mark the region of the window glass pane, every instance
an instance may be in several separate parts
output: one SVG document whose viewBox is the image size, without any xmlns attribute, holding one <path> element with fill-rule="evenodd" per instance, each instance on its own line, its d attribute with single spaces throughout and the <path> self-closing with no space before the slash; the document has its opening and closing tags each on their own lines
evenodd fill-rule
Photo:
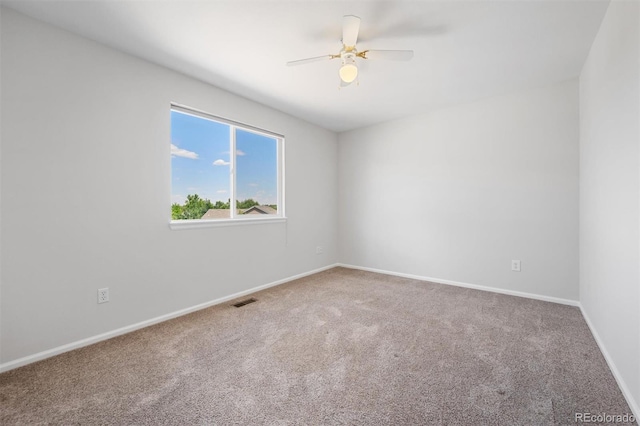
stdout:
<svg viewBox="0 0 640 426">
<path fill-rule="evenodd" d="M 210 219 L 230 217 L 228 201 L 230 197 L 230 126 L 203 118 L 171 110 L 171 177 L 172 219 Z"/>
<path fill-rule="evenodd" d="M 236 192 L 238 215 L 253 214 L 277 214 L 278 190 L 278 163 L 277 159 L 278 151 L 278 142 L 276 138 L 269 137 L 240 129 L 236 129 Z"/>
</svg>

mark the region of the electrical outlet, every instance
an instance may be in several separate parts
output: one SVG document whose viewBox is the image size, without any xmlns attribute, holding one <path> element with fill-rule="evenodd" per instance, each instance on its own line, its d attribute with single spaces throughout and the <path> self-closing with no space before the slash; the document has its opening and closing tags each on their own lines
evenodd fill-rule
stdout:
<svg viewBox="0 0 640 426">
<path fill-rule="evenodd" d="M 322 254 L 323 252 L 323 247 L 321 246 L 317 246 L 316 249 L 316 254 Z"/>
<path fill-rule="evenodd" d="M 521 270 L 521 261 L 519 260 L 512 260 L 511 263 L 511 270 L 513 271 L 520 272 Z"/>
<path fill-rule="evenodd" d="M 101 288 L 103 289 L 98 289 L 98 298 L 97 303 L 99 304 L 109 302 L 109 288 Z"/>
</svg>

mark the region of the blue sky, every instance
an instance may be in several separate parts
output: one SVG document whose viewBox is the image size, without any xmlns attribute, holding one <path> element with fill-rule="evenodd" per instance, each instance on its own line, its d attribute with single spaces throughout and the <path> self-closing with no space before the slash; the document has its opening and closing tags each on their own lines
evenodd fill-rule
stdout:
<svg viewBox="0 0 640 426">
<path fill-rule="evenodd" d="M 176 111 L 171 111 L 171 163 L 172 168 L 171 185 L 172 203 L 183 204 L 188 194 L 197 194 L 202 198 L 207 198 L 214 202 L 218 200 L 226 202 L 230 195 L 230 126 Z M 252 198 L 262 204 L 277 204 L 277 139 L 237 129 L 236 134 L 236 170 L 237 198 L 241 200 Z"/>
</svg>

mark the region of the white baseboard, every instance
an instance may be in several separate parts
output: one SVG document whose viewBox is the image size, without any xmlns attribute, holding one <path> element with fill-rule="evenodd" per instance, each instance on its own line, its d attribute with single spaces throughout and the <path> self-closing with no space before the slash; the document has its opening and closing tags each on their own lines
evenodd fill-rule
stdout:
<svg viewBox="0 0 640 426">
<path fill-rule="evenodd" d="M 584 308 L 581 304 L 580 309 L 584 318 L 610 369 L 621 391 L 633 413 L 637 421 L 640 421 L 640 410 L 639 401 L 635 401 L 635 400 L 629 389 L 608 352 L 604 344 Z M 624 414 L 623 412 L 618 414 Z"/>
<path fill-rule="evenodd" d="M 402 273 L 395 272 L 371 268 L 339 263 L 337 266 L 389 275 L 437 283 L 485 291 L 533 299 L 579 307 L 580 305 L 578 301 L 524 292 L 515 291 L 492 287 L 435 278 Z"/>
<path fill-rule="evenodd" d="M 118 336 L 162 322 L 231 300 L 240 297 L 320 272 L 336 267 L 338 264 L 333 264 L 324 267 L 292 276 L 276 281 L 226 296 L 210 301 L 163 315 L 101 334 L 67 344 L 1 364 L 0 365 L 0 373 L 7 371 L 76 349 Z"/>
</svg>

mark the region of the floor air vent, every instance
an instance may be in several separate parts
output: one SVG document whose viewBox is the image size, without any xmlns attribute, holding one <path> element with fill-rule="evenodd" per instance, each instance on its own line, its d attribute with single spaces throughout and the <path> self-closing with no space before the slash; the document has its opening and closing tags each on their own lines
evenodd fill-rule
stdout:
<svg viewBox="0 0 640 426">
<path fill-rule="evenodd" d="M 238 308 L 257 301 L 255 298 L 251 298 L 244 300 L 237 303 L 233 304 L 233 306 Z"/>
</svg>

